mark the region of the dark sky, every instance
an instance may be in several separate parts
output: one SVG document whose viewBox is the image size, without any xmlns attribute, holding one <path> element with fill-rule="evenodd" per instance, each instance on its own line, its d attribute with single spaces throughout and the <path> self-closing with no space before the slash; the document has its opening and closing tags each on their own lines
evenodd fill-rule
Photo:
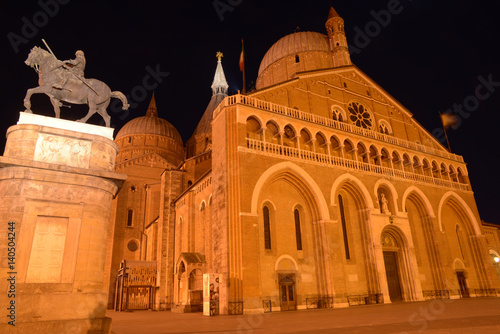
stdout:
<svg viewBox="0 0 500 334">
<path fill-rule="evenodd" d="M 269 47 L 280 38 L 296 30 L 325 32 L 324 26 L 331 2 L 345 21 L 348 42 L 360 50 L 352 54 L 353 62 L 412 112 L 415 118 L 430 132 L 441 126 L 438 113 L 468 102 L 469 112 L 456 130 L 448 130 L 452 152 L 465 157 L 482 220 L 499 224 L 500 179 L 496 164 L 500 159 L 497 151 L 500 113 L 500 71 L 499 22 L 500 4 L 499 0 L 402 0 L 383 25 L 375 24 L 375 14 L 393 7 L 396 0 L 276 1 L 266 0 L 146 1 L 43 0 L 39 1 L 2 1 L 0 5 L 1 49 L 0 100 L 2 104 L 1 134 L 17 122 L 19 111 L 23 110 L 23 99 L 27 89 L 37 86 L 37 74 L 23 62 L 33 46 L 43 46 L 43 37 L 60 60 L 71 59 L 78 48 L 85 51 L 87 62 L 86 77 L 100 79 L 116 90 L 132 96 L 132 108 L 127 112 L 108 109 L 116 131 L 128 121 L 145 113 L 152 91 L 143 96 L 143 79 L 151 71 L 162 71 L 155 94 L 160 115 L 177 128 L 185 141 L 190 137 L 211 96 L 211 84 L 216 64 L 215 52 L 221 50 L 224 54 L 223 64 L 231 95 L 242 87 L 238 61 L 243 36 L 247 58 L 247 82 L 254 81 L 262 58 Z M 53 116 L 52 107 L 45 96 L 33 96 L 33 109 L 36 113 Z M 85 116 L 86 106 L 62 110 L 62 118 L 75 119 Z M 479 89 L 481 96 L 491 93 L 477 104 L 476 91 L 483 81 L 493 81 L 490 93 L 485 88 Z M 371 27 L 369 40 L 361 41 L 359 31 L 365 31 Z M 98 124 L 102 120 L 96 114 L 89 122 Z M 5 140 L 2 136 L 0 145 L 3 149 Z"/>
</svg>

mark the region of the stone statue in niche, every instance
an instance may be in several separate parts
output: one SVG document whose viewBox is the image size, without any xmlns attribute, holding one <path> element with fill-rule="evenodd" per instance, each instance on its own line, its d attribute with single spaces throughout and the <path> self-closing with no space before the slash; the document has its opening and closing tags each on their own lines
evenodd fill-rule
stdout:
<svg viewBox="0 0 500 334">
<path fill-rule="evenodd" d="M 83 71 L 86 64 L 83 51 L 76 51 L 76 58 L 72 60 L 61 61 L 56 58 L 53 53 L 34 46 L 25 62 L 28 66 L 32 67 L 37 71 L 39 79 L 39 86 L 34 88 L 28 89 L 24 100 L 25 112 L 32 113 L 31 108 L 31 96 L 34 94 L 45 94 L 49 97 L 54 109 L 56 119 L 60 117 L 60 108 L 62 105 L 61 101 L 73 104 L 87 104 L 89 108 L 88 114 L 77 122 L 85 122 L 96 112 L 102 116 L 105 122 L 106 127 L 110 127 L 110 117 L 106 110 L 112 97 L 120 99 L 123 105 L 122 109 L 127 110 L 129 106 L 127 99 L 124 94 L 118 91 L 113 91 L 104 83 L 96 79 L 87 79 L 83 77 Z"/>
<path fill-rule="evenodd" d="M 390 213 L 388 205 L 388 201 L 387 199 L 383 193 L 381 193 L 380 196 L 380 203 L 381 213 L 387 214 L 391 214 L 391 211 Z"/>
</svg>

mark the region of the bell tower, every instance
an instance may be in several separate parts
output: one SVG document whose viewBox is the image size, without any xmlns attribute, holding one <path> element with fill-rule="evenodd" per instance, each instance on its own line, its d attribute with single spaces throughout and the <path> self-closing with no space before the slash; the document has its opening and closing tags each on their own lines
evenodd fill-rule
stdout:
<svg viewBox="0 0 500 334">
<path fill-rule="evenodd" d="M 332 6 L 329 12 L 328 18 L 325 24 L 326 29 L 328 34 L 330 45 L 333 55 L 333 59 L 334 67 L 348 66 L 352 64 L 350 57 L 347 41 L 345 34 L 344 27 L 344 21 L 335 10 Z"/>
</svg>

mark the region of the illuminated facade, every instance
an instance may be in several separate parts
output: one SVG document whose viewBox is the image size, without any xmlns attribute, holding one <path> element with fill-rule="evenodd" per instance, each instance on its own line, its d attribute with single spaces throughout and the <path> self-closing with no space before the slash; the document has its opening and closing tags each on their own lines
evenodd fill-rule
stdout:
<svg viewBox="0 0 500 334">
<path fill-rule="evenodd" d="M 422 300 L 432 298 L 462 298 L 500 294 L 500 236 L 498 227 L 481 223 L 463 158 L 449 152 L 415 120 L 410 112 L 351 62 L 342 18 L 331 8 L 326 24 L 327 35 L 314 32 L 297 32 L 282 38 L 271 47 L 262 60 L 255 91 L 242 95 L 227 96 L 227 85 L 219 58 L 212 88 L 213 96 L 193 135 L 184 148 L 177 131 L 167 122 L 158 118 L 154 97 L 146 116 L 131 121 L 119 132 L 116 141 L 120 148 L 115 171 L 130 175 L 115 201 L 115 213 L 108 236 L 107 281 L 110 288 L 109 308 L 113 305 L 116 277 L 121 259 L 157 261 L 155 308 L 184 312 L 197 310 L 201 300 L 202 273 L 220 274 L 220 312 L 224 314 L 242 311 L 246 313 L 281 310 L 303 309 L 309 307 L 345 307 L 356 304 Z"/>
</svg>

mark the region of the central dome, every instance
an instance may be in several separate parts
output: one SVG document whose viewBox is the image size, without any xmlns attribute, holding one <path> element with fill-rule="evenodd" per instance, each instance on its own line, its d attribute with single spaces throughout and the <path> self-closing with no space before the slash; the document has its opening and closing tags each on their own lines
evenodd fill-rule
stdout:
<svg viewBox="0 0 500 334">
<path fill-rule="evenodd" d="M 165 120 L 156 116 L 146 115 L 147 116 L 138 117 L 130 121 L 123 126 L 118 133 L 116 137 L 116 140 L 122 137 L 130 135 L 145 134 L 155 135 L 167 137 L 173 139 L 182 145 L 183 141 L 180 135 L 176 129 L 172 124 Z"/>
<path fill-rule="evenodd" d="M 324 34 L 308 31 L 306 32 L 297 32 L 283 37 L 274 44 L 267 52 L 261 62 L 258 73 L 260 75 L 262 71 L 266 69 L 269 65 L 287 56 L 308 51 L 319 51 L 330 52 L 328 37 Z"/>
<path fill-rule="evenodd" d="M 268 50 L 260 64 L 258 75 L 257 84 L 258 89 L 265 87 L 291 79 L 297 72 L 307 71 L 332 67 L 333 65 L 333 59 L 328 37 L 324 34 L 308 31 L 306 32 L 298 32 L 285 36 L 279 40 Z"/>
<path fill-rule="evenodd" d="M 172 165 L 176 166 L 182 162 L 184 158 L 184 147 L 182 139 L 179 133 L 174 126 L 167 121 L 158 117 L 154 93 L 145 116 L 135 118 L 124 125 L 118 133 L 115 140 L 119 147 L 119 151 L 116 159 L 117 163 L 136 158 L 149 153 L 155 153 L 168 161 Z"/>
</svg>

